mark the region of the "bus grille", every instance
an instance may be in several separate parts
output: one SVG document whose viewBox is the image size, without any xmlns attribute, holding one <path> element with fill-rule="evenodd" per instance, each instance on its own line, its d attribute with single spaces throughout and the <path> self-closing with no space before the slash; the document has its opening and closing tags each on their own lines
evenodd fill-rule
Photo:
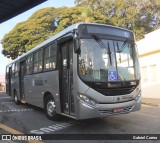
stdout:
<svg viewBox="0 0 160 143">
<path fill-rule="evenodd" d="M 104 95 L 109 96 L 113 96 L 120 95 L 129 94 L 135 90 L 136 86 L 132 86 L 134 87 L 128 87 L 114 88 L 108 88 L 104 89 L 96 88 L 95 90 Z"/>
<path fill-rule="evenodd" d="M 135 106 L 127 106 L 129 107 L 124 107 L 122 112 L 115 113 L 114 114 L 113 109 L 109 110 L 99 110 L 99 112 L 102 116 L 113 115 L 117 114 L 126 113 L 130 112 L 133 108 Z"/>
</svg>

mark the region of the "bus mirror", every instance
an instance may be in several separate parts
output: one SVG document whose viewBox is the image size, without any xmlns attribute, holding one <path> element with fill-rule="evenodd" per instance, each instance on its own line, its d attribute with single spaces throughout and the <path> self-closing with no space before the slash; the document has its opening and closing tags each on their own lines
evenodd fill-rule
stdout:
<svg viewBox="0 0 160 143">
<path fill-rule="evenodd" d="M 77 33 L 75 33 L 74 36 L 73 40 L 74 46 L 74 52 L 76 53 L 80 53 L 80 43 Z"/>
</svg>

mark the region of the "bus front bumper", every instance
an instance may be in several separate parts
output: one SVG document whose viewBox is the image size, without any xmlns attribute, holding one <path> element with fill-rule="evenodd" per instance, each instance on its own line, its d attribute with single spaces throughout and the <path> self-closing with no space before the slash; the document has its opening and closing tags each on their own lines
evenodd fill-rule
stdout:
<svg viewBox="0 0 160 143">
<path fill-rule="evenodd" d="M 111 104 L 112 103 L 106 104 L 99 104 L 95 106 L 92 106 L 88 104 L 81 100 L 80 99 L 78 103 L 79 105 L 79 110 L 78 119 L 84 119 L 95 118 L 99 118 L 107 116 L 122 114 L 124 114 L 140 110 L 141 108 L 141 96 L 137 101 L 135 100 L 130 101 L 121 103 L 117 103 Z"/>
</svg>

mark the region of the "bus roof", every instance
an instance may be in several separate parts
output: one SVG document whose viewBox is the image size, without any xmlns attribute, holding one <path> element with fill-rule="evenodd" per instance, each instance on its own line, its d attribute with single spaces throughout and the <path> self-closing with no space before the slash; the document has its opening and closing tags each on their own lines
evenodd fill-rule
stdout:
<svg viewBox="0 0 160 143">
<path fill-rule="evenodd" d="M 132 32 L 132 31 L 129 30 L 124 28 L 114 26 L 105 24 L 92 23 L 86 22 L 80 22 L 75 24 L 74 24 L 68 27 L 57 34 L 51 37 L 35 47 L 22 55 L 18 57 L 12 61 L 8 64 L 7 65 L 7 66 L 10 65 L 16 61 L 17 61 L 23 58 L 29 54 L 48 44 L 57 39 L 61 37 L 66 34 L 66 33 L 71 32 L 75 29 L 77 29 L 79 25 L 84 24 L 89 24 L 103 26 L 107 26 L 115 28 L 119 28 L 120 29 Z"/>
</svg>

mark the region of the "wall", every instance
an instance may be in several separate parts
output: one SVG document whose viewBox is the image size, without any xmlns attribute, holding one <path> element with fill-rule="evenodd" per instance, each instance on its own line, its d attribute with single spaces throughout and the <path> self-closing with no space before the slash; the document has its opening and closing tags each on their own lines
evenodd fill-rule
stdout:
<svg viewBox="0 0 160 143">
<path fill-rule="evenodd" d="M 160 29 L 157 30 L 152 32 L 146 35 L 145 34 L 145 38 L 137 42 L 138 49 L 139 53 L 139 58 L 141 70 L 141 74 L 142 80 L 141 79 L 142 87 L 142 95 L 143 97 L 152 98 L 160 98 L 160 89 L 159 91 L 160 85 L 160 39 L 159 41 L 160 33 Z"/>
</svg>

